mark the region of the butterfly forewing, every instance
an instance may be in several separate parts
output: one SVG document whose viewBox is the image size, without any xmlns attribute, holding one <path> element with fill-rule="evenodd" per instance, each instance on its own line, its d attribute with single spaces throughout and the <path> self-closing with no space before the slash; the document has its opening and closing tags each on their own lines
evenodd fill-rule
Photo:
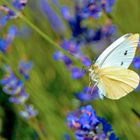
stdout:
<svg viewBox="0 0 140 140">
<path fill-rule="evenodd" d="M 133 71 L 124 68 L 112 67 L 107 67 L 109 68 L 104 68 L 100 70 L 100 78 L 98 87 L 99 87 L 100 94 L 102 94 L 108 98 L 113 99 L 118 99 L 126 95 L 132 91 L 138 86 L 139 82 L 139 78 L 138 74 Z M 106 92 L 101 92 L 104 91 Z"/>
<path fill-rule="evenodd" d="M 127 34 L 121 37 L 113 43 L 100 55 L 95 64 L 99 66 L 101 68 L 103 68 L 113 66 L 117 67 L 128 68 L 130 65 L 134 57 L 136 49 L 138 45 L 139 38 L 139 34 Z"/>
</svg>

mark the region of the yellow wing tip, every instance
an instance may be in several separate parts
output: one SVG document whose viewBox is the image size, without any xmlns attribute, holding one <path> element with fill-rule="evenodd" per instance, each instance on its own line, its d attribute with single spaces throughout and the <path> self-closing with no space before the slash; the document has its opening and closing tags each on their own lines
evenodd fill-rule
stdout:
<svg viewBox="0 0 140 140">
<path fill-rule="evenodd" d="M 138 46 L 139 38 L 139 34 L 137 33 L 134 34 L 132 34 L 128 39 L 131 41 L 133 41 L 137 43 Z"/>
<path fill-rule="evenodd" d="M 133 37 L 139 38 L 139 33 L 136 33 L 132 35 L 135 36 Z"/>
</svg>

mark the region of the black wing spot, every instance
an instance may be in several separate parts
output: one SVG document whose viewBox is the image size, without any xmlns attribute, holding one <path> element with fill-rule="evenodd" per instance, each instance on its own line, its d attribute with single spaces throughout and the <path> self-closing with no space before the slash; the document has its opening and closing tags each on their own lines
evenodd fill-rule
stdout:
<svg viewBox="0 0 140 140">
<path fill-rule="evenodd" d="M 121 66 L 125 63 L 121 62 Z"/>
<path fill-rule="evenodd" d="M 127 55 L 128 51 L 127 49 L 124 54 L 125 55 Z"/>
</svg>

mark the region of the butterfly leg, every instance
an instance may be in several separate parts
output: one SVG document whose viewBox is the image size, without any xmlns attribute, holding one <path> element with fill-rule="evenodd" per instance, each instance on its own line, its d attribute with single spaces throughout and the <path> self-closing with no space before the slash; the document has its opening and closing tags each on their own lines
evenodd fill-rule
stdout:
<svg viewBox="0 0 140 140">
<path fill-rule="evenodd" d="M 98 81 L 96 81 L 91 90 L 91 95 L 93 92 L 93 91 L 98 84 Z"/>
</svg>

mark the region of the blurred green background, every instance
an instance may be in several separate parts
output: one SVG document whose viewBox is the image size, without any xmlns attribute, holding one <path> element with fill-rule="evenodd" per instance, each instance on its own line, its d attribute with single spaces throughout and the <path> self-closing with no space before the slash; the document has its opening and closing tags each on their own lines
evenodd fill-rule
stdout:
<svg viewBox="0 0 140 140">
<path fill-rule="evenodd" d="M 49 44 L 39 35 L 33 30 L 29 28 L 29 35 L 23 36 L 17 36 L 12 44 L 11 48 L 7 56 L 9 60 L 9 65 L 15 70 L 20 59 L 30 60 L 33 61 L 33 68 L 30 73 L 30 80 L 26 83 L 26 87 L 27 91 L 30 95 L 30 100 L 39 111 L 38 119 L 40 120 L 40 125 L 43 125 L 48 140 L 62 140 L 65 132 L 73 135 L 71 131 L 67 129 L 65 122 L 66 116 L 68 112 L 73 110 L 77 107 L 79 103 L 74 97 L 73 93 L 80 91 L 84 86 L 88 85 L 88 73 L 84 78 L 80 80 L 72 80 L 70 74 L 67 70 L 62 62 L 57 62 L 53 60 L 52 55 L 55 51 L 51 44 Z M 117 101 L 113 101 L 108 99 L 102 100 L 96 100 L 92 102 L 93 107 L 96 111 L 98 116 L 105 117 L 112 126 L 115 132 L 120 138 L 122 140 L 140 140 L 140 119 L 132 112 L 132 108 L 133 108 L 140 113 L 140 93 L 136 91 Z M 3 131 L 12 131 L 12 140 L 34 140 L 35 138 L 34 130 L 29 126 L 27 122 L 18 116 L 18 107 L 8 103 L 7 98 L 2 92 L 0 95 L 0 131 L 5 130 Z M 113 18 L 113 22 L 117 25 L 120 35 L 131 32 L 134 33 L 140 33 L 140 7 L 139 9 L 140 1 L 138 0 L 133 1 L 131 0 L 123 1 L 125 0 L 117 0 L 112 13 Z M 42 14 L 38 6 L 38 1 L 30 0 L 23 12 L 23 14 L 42 30 L 51 37 L 54 41 L 59 42 L 60 37 L 52 30 L 47 20 Z M 1 128 L 4 119 L 8 120 L 12 118 L 14 125 L 12 130 L 8 130 L 8 128 Z M 24 26 L 28 26 L 21 19 L 17 19 L 8 23 L 7 27 L 15 23 L 20 30 Z M 73 2 L 71 1 L 59 0 L 60 4 L 64 4 L 73 7 Z M 5 108 L 10 108 L 8 109 L 15 114 L 11 117 L 5 115 Z M 65 24 L 67 28 L 66 32 L 66 36 L 69 37 L 70 36 L 68 26 L 69 25 Z M 93 57 L 90 53 L 91 59 L 94 59 L 94 55 Z M 3 32 L 0 32 L 1 36 L 3 35 Z M 55 7 L 53 7 L 56 11 Z"/>
</svg>

